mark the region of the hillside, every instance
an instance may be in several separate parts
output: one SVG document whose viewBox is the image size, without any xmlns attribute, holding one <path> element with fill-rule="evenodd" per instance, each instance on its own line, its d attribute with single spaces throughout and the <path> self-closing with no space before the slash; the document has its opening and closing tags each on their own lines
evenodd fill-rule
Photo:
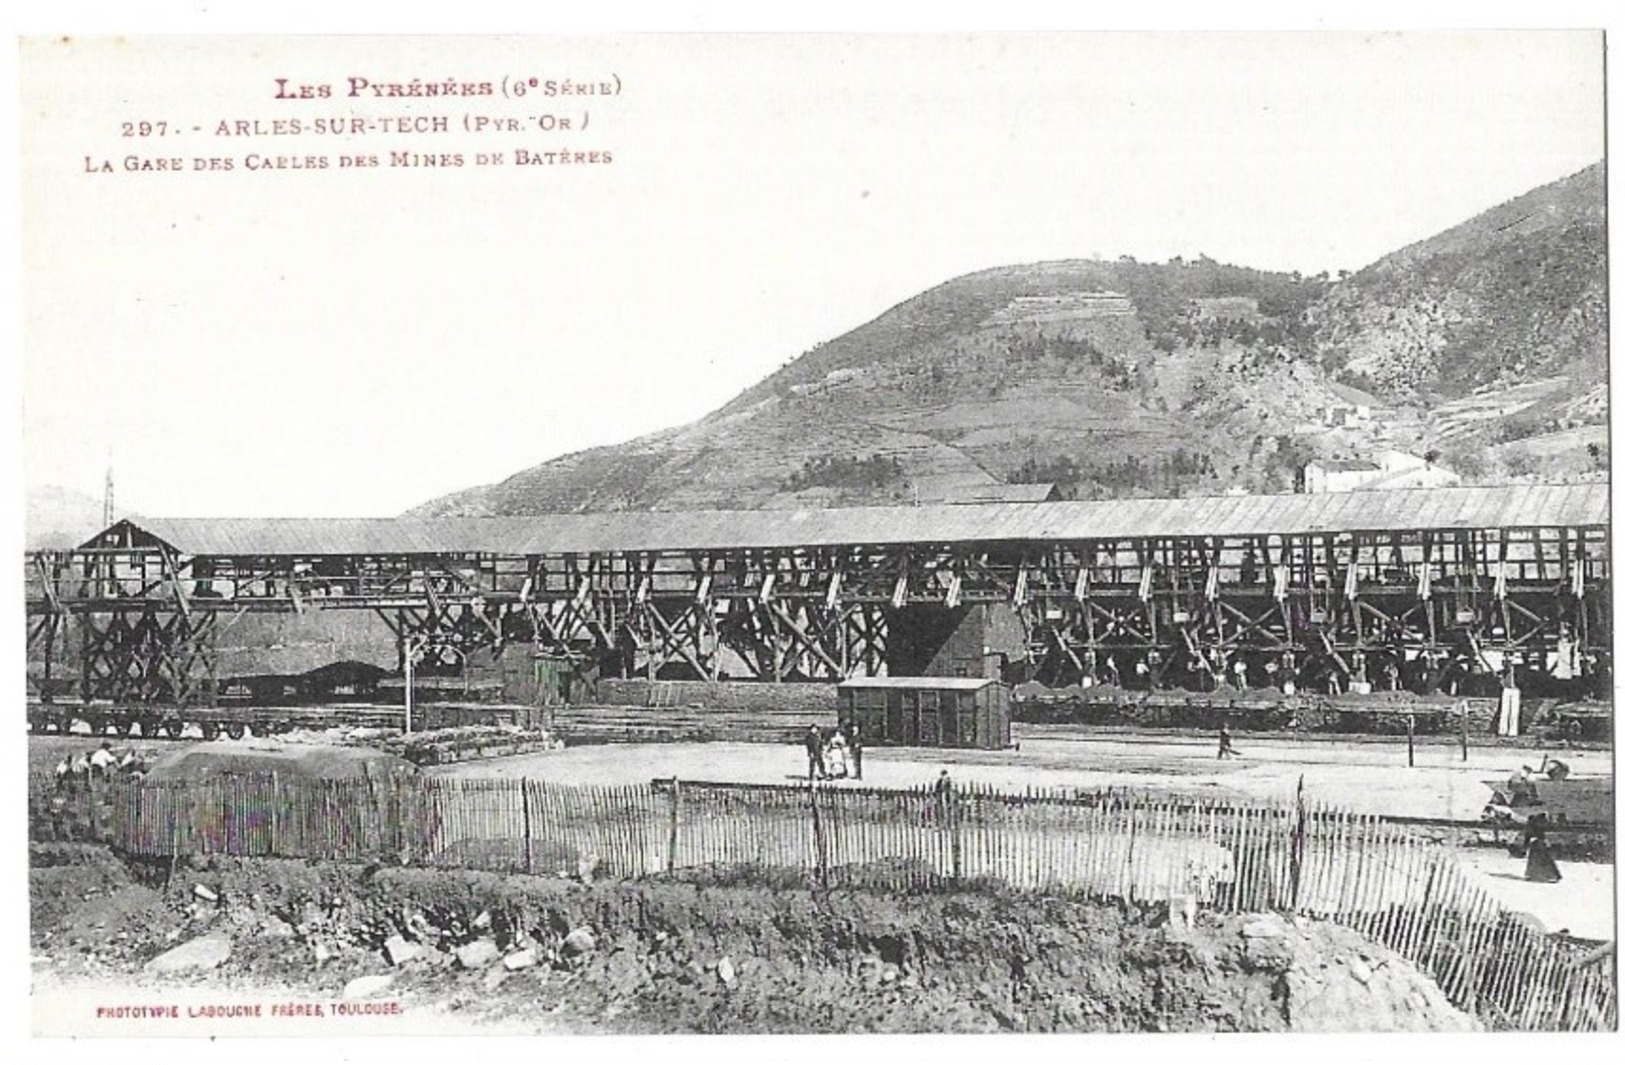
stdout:
<svg viewBox="0 0 1625 1065">
<path fill-rule="evenodd" d="M 1607 423 L 1607 241 L 1604 166 L 1600 164 L 1493 208 L 1441 234 L 1391 254 L 1341 281 L 1311 313 L 1321 363 L 1344 381 L 1385 396 L 1417 399 L 1427 410 L 1445 455 L 1468 456 L 1483 448 L 1529 439 L 1524 467 L 1558 456 L 1564 439 L 1595 444 L 1597 434 L 1557 435 Z M 1596 468 L 1599 462 L 1589 454 L 1577 465 Z"/>
<path fill-rule="evenodd" d="M 1054 482 L 1077 498 L 1288 490 L 1306 459 L 1395 447 L 1419 453 L 1434 448 L 1460 461 L 1470 479 L 1596 474 L 1607 466 L 1606 443 L 1594 430 L 1606 422 L 1606 250 L 1600 165 L 1500 206 L 1338 280 L 1259 271 L 1203 259 L 1155 264 L 1070 260 L 987 270 L 949 281 L 802 355 L 704 419 L 618 445 L 573 454 L 524 470 L 504 482 L 443 497 L 414 510 L 419 514 L 512 514 L 581 510 L 795 507 L 944 500 L 998 482 Z M 1375 416 L 1350 424 L 1334 414 L 1349 384 L 1370 391 Z"/>
<path fill-rule="evenodd" d="M 103 528 L 103 502 L 86 494 L 53 485 L 31 487 L 25 495 L 24 529 L 26 550 L 62 549 L 79 545 Z"/>
</svg>

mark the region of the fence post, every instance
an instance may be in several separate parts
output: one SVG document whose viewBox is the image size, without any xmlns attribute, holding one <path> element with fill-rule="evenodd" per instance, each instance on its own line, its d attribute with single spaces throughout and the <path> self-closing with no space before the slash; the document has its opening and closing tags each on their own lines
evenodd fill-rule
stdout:
<svg viewBox="0 0 1625 1065">
<path fill-rule="evenodd" d="M 815 777 L 809 777 L 809 800 L 814 839 L 815 858 L 819 882 L 824 890 L 828 890 L 828 875 L 826 841 L 817 798 L 818 790 Z"/>
<path fill-rule="evenodd" d="M 524 869 L 527 874 L 534 874 L 533 847 L 532 838 L 531 783 L 529 778 L 521 778 L 520 783 L 521 804 L 522 808 Z"/>
<path fill-rule="evenodd" d="M 1464 702 L 1459 705 L 1460 725 L 1460 741 L 1462 761 L 1466 762 L 1468 758 L 1468 704 Z"/>
<path fill-rule="evenodd" d="M 1304 854 L 1305 850 L 1307 813 L 1304 790 L 1304 776 L 1300 775 L 1296 791 L 1295 810 L 1295 820 L 1292 837 L 1292 848 L 1290 858 L 1290 893 L 1291 909 L 1296 913 L 1300 907 L 1300 892 Z"/>
<path fill-rule="evenodd" d="M 950 834 L 951 869 L 953 879 L 957 881 L 962 878 L 962 835 L 960 811 L 960 799 L 957 786 L 951 782 L 946 792 L 948 825 Z"/>
<path fill-rule="evenodd" d="M 95 774 L 93 770 L 86 778 L 85 784 L 86 804 L 86 831 L 91 842 L 99 842 L 99 837 L 97 811 L 98 802 L 96 794 Z"/>
<path fill-rule="evenodd" d="M 1408 713 L 1406 720 L 1407 751 L 1408 759 L 1408 766 L 1414 768 L 1415 763 L 1414 759 L 1415 755 L 1414 738 L 1415 713 Z"/>
<path fill-rule="evenodd" d="M 681 799 L 679 779 L 674 776 L 671 781 L 669 827 L 667 846 L 667 874 L 673 873 L 677 865 Z"/>
</svg>

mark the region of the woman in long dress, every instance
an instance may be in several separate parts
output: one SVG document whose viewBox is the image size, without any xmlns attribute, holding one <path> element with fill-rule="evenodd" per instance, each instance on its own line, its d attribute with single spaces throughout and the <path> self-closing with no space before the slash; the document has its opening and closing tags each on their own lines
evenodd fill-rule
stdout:
<svg viewBox="0 0 1625 1065">
<path fill-rule="evenodd" d="M 831 778 L 844 778 L 848 776 L 847 745 L 843 730 L 838 727 L 829 742 L 825 754 L 825 762 L 827 774 Z"/>
<path fill-rule="evenodd" d="M 1530 816 L 1523 833 L 1523 842 L 1527 855 L 1525 876 L 1526 880 L 1543 883 L 1554 883 L 1561 880 L 1561 875 L 1552 857 L 1545 838 L 1548 822 L 1546 813 L 1536 813 Z"/>
</svg>

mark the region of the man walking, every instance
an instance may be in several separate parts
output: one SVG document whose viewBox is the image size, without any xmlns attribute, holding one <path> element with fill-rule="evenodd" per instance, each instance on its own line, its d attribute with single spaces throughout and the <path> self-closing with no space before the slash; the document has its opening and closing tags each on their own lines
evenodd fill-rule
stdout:
<svg viewBox="0 0 1625 1065">
<path fill-rule="evenodd" d="M 1226 722 L 1221 722 L 1219 733 L 1219 741 L 1218 758 L 1222 760 L 1228 757 L 1236 757 L 1237 753 L 1233 748 L 1231 735 Z"/>
<path fill-rule="evenodd" d="M 827 778 L 824 757 L 824 745 L 821 731 L 817 725 L 813 724 L 809 728 L 804 741 L 807 753 L 809 768 L 808 773 L 809 781 L 815 779 L 822 780 Z"/>
<path fill-rule="evenodd" d="M 853 779 L 862 780 L 862 766 L 863 742 L 859 722 L 853 721 L 847 729 L 847 747 L 851 765 Z"/>
</svg>

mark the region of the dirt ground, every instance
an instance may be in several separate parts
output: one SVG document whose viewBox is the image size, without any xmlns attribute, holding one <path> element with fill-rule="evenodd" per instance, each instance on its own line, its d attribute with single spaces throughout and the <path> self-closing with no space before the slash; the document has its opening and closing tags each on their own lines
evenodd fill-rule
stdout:
<svg viewBox="0 0 1625 1065">
<path fill-rule="evenodd" d="M 1483 781 L 1503 781 L 1521 765 L 1539 766 L 1542 752 L 1534 748 L 1488 747 L 1471 751 L 1463 764 L 1458 747 L 1418 746 L 1416 767 L 1407 767 L 1403 740 L 1395 744 L 1309 739 L 1294 740 L 1235 738 L 1241 757 L 1219 761 L 1213 740 L 1152 735 L 1092 735 L 1080 728 L 1030 726 L 1018 736 L 1019 750 L 987 751 L 869 748 L 864 757 L 865 786 L 904 788 L 930 784 L 945 767 L 955 780 L 1015 788 L 1034 786 L 1167 788 L 1187 792 L 1275 799 L 1291 797 L 1302 774 L 1309 796 L 1361 812 L 1463 820 L 1477 820 L 1491 794 Z M 694 780 L 780 783 L 806 779 L 806 760 L 799 745 L 713 743 L 600 745 L 435 768 L 432 772 L 463 778 L 530 777 L 568 783 L 627 783 L 674 776 Z M 1562 753 L 1575 777 L 1612 775 L 1611 752 L 1579 751 Z"/>
<path fill-rule="evenodd" d="M 509 1031 L 554 1032 L 1465 1031 L 1479 1027 L 1403 959 L 1334 924 L 1259 915 L 1178 917 L 1167 912 L 985 890 L 902 898 L 865 892 L 812 892 L 804 885 L 668 880 L 623 884 L 269 860 L 212 859 L 186 862 L 170 873 L 133 876 L 102 849 L 77 845 L 40 845 L 32 852 L 35 1031 L 63 1034 L 286 1034 L 299 1026 L 270 1012 L 278 1006 L 324 1011 L 306 1030 L 406 1034 L 495 1021 Z M 212 943 L 211 961 L 183 971 L 159 971 L 151 962 Z M 97 1007 L 175 1007 L 172 1020 L 96 1015 Z"/>
</svg>

